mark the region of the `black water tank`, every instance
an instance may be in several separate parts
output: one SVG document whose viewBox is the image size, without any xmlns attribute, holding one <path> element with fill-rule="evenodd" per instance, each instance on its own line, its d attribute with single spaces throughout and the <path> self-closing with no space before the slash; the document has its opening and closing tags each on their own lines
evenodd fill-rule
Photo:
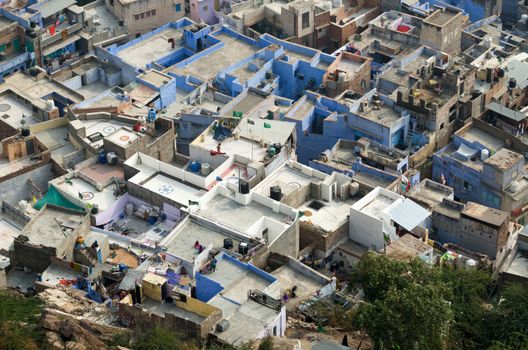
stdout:
<svg viewBox="0 0 528 350">
<path fill-rule="evenodd" d="M 282 197 L 282 192 L 280 186 L 273 186 L 271 187 L 270 188 L 270 198 L 271 198 L 277 201 L 280 201 Z"/>
<path fill-rule="evenodd" d="M 515 88 L 517 84 L 516 81 L 516 79 L 514 78 L 510 78 L 509 83 L 509 88 Z"/>
<path fill-rule="evenodd" d="M 248 254 L 249 249 L 249 245 L 247 243 L 241 242 L 238 246 L 238 250 L 239 254 L 246 255 Z"/>
<path fill-rule="evenodd" d="M 26 137 L 30 135 L 30 129 L 28 128 L 21 128 L 21 135 L 24 137 Z"/>
<path fill-rule="evenodd" d="M 232 249 L 234 245 L 233 246 L 233 242 L 232 239 L 228 238 L 225 238 L 223 242 L 223 247 L 228 250 Z"/>
<path fill-rule="evenodd" d="M 244 194 L 248 194 L 250 189 L 250 186 L 248 182 L 246 181 L 241 181 L 240 184 L 240 193 Z"/>
</svg>

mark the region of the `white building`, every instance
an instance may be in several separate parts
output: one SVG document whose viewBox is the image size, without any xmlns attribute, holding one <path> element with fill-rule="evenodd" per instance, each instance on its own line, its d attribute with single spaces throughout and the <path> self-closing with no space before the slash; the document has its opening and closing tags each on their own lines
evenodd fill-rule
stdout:
<svg viewBox="0 0 528 350">
<path fill-rule="evenodd" d="M 395 241 L 399 238 L 398 233 L 409 232 L 415 231 L 420 227 L 425 227 L 425 222 L 431 213 L 411 200 L 395 193 L 379 187 L 377 187 L 357 202 L 350 207 L 350 222 L 349 231 L 350 239 L 372 249 L 378 251 L 383 250 L 388 241 Z"/>
</svg>

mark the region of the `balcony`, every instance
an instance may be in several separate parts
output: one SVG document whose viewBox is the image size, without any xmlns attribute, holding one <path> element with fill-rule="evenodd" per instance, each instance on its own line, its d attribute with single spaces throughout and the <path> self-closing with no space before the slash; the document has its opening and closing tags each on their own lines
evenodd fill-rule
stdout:
<svg viewBox="0 0 528 350">
<path fill-rule="evenodd" d="M 56 34 L 50 35 L 48 31 L 42 35 L 41 46 L 43 48 L 52 44 L 62 39 L 63 32 L 65 31 L 69 37 L 73 33 L 75 33 L 81 29 L 82 29 L 82 23 L 69 24 L 68 22 L 66 22 L 57 27 L 56 28 Z"/>
</svg>

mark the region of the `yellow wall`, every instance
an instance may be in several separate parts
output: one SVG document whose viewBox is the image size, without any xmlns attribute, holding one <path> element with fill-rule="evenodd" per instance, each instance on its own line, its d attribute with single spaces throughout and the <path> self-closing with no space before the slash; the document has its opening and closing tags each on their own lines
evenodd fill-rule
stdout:
<svg viewBox="0 0 528 350">
<path fill-rule="evenodd" d="M 188 297 L 186 302 L 176 301 L 176 306 L 204 317 L 208 317 L 219 309 L 206 303 L 202 302 L 199 300 L 194 298 Z"/>
</svg>

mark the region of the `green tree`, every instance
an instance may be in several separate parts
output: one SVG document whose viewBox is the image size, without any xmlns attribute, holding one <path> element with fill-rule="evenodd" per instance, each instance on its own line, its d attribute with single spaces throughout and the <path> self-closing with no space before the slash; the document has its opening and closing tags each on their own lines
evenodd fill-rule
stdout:
<svg viewBox="0 0 528 350">
<path fill-rule="evenodd" d="M 258 347 L 258 350 L 273 350 L 273 339 L 269 336 L 267 336 L 261 341 Z"/>
<path fill-rule="evenodd" d="M 454 321 L 451 328 L 449 336 L 449 349 L 482 349 L 488 341 L 487 332 L 488 325 L 486 319 L 489 312 L 484 306 L 488 296 L 492 283 L 490 272 L 478 270 L 461 270 L 449 268 L 441 268 L 441 279 L 451 291 L 450 295 L 451 307 L 454 314 Z"/>
<path fill-rule="evenodd" d="M 368 252 L 354 268 L 350 276 L 350 281 L 352 286 L 360 287 L 364 290 L 365 298 L 369 301 L 382 300 L 390 289 L 403 289 L 411 283 L 425 284 L 436 283 L 440 282 L 440 275 L 438 270 L 428 265 L 417 259 L 410 262 L 405 262 L 389 258 L 385 255 Z"/>
<path fill-rule="evenodd" d="M 443 286 L 431 285 L 423 285 L 416 283 L 411 283 L 400 289 L 392 287 L 385 293 L 385 297 L 372 302 L 361 305 L 358 312 L 356 322 L 358 326 L 366 331 L 379 349 L 413 349 L 417 347 L 421 349 L 440 349 L 448 333 L 449 327 L 453 317 L 448 301 L 444 298 L 445 292 Z"/>
<path fill-rule="evenodd" d="M 500 341 L 510 338 L 514 334 L 528 335 L 528 290 L 525 286 L 517 284 L 508 284 L 503 289 L 500 294 L 498 305 L 492 309 L 486 320 L 488 327 L 488 331 L 491 335 L 491 340 Z"/>
<path fill-rule="evenodd" d="M 183 350 L 187 348 L 186 344 L 184 344 L 179 335 L 179 334 L 171 330 L 159 327 L 147 330 L 141 332 L 137 338 L 134 343 L 133 349 L 138 350 Z"/>
<path fill-rule="evenodd" d="M 528 335 L 516 332 L 509 334 L 508 338 L 503 341 L 493 341 L 492 345 L 486 349 L 490 350 L 528 350 Z"/>
</svg>

